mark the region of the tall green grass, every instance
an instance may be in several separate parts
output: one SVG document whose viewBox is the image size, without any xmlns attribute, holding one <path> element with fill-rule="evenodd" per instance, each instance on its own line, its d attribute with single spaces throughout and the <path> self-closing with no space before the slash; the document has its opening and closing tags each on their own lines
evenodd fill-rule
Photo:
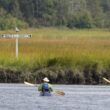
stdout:
<svg viewBox="0 0 110 110">
<path fill-rule="evenodd" d="M 30 69 L 36 67 L 54 66 L 71 67 L 75 68 L 76 67 L 81 68 L 85 66 L 86 64 L 90 64 L 97 63 L 102 66 L 105 67 L 110 64 L 110 31 L 106 29 L 104 29 L 78 30 L 74 29 L 72 30 L 65 28 L 35 28 L 37 29 L 32 29 L 20 30 L 22 31 L 18 34 L 32 34 L 32 38 L 28 39 L 19 39 L 19 57 L 18 61 L 15 57 L 15 39 L 0 39 L 0 65 L 4 67 L 8 67 L 20 69 Z M 0 34 L 12 34 L 16 33 L 12 30 L 9 30 L 5 31 L 1 31 Z"/>
</svg>

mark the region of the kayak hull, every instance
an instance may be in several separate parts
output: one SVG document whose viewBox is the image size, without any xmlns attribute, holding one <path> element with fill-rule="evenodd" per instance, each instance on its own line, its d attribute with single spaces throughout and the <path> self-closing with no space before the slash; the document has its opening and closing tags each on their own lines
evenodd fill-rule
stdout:
<svg viewBox="0 0 110 110">
<path fill-rule="evenodd" d="M 42 92 L 41 91 L 40 96 L 51 96 L 53 95 L 49 92 L 43 92 L 45 93 Z"/>
</svg>

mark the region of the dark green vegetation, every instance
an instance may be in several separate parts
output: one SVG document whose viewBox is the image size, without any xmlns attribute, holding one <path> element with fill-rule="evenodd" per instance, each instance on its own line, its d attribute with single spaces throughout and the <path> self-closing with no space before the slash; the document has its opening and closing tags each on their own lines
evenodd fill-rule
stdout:
<svg viewBox="0 0 110 110">
<path fill-rule="evenodd" d="M 24 73 L 23 69 L 21 72 L 20 70 L 4 68 L 5 69 L 1 68 L 0 71 L 0 83 L 20 83 L 26 81 L 36 83 L 41 83 L 43 78 L 46 77 L 48 77 L 49 78 L 51 83 L 60 84 L 89 84 L 94 85 L 103 84 L 107 84 L 103 79 L 103 77 L 109 78 L 110 76 L 110 70 L 109 68 L 104 71 L 105 70 L 102 70 L 98 69 L 98 64 L 95 64 L 95 63 L 91 65 L 85 65 L 85 67 L 81 70 L 68 68 L 64 69 L 65 68 L 58 68 L 57 66 L 57 68 L 53 66 L 54 67 L 44 67 L 37 69 L 39 68 L 34 68 L 34 69 L 30 71 L 25 71 Z"/>
<path fill-rule="evenodd" d="M 32 26 L 30 27 L 49 26 L 65 26 L 71 28 L 92 28 L 96 27 L 101 28 L 106 28 L 110 27 L 110 0 L 0 0 L 0 30 L 13 28 L 16 26 L 25 28 L 24 27 Z"/>
</svg>

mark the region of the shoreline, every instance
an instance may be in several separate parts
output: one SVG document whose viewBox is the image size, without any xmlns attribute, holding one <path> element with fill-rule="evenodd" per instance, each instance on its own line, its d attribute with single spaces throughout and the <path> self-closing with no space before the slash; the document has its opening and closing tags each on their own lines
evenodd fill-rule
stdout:
<svg viewBox="0 0 110 110">
<path fill-rule="evenodd" d="M 79 85 L 103 85 L 107 84 L 108 86 L 109 82 L 108 84 L 107 82 L 103 80 L 103 76 L 104 77 L 108 79 L 109 79 L 109 73 L 107 76 L 107 72 L 103 72 L 99 74 L 96 68 L 96 71 L 92 71 L 88 69 L 88 71 L 83 70 L 81 73 L 81 71 L 77 71 L 73 69 L 68 68 L 64 69 L 59 68 L 55 69 L 54 67 L 48 68 L 50 67 L 46 67 L 44 68 L 43 68 L 31 71 L 27 71 L 13 70 L 8 68 L 6 69 L 0 68 L 0 83 L 24 83 L 24 81 L 27 81 L 33 83 L 42 83 L 42 79 L 45 77 L 48 77 L 50 79 L 50 83 L 55 84 L 64 84 L 69 85 L 67 84 L 72 85 L 74 84 Z"/>
</svg>

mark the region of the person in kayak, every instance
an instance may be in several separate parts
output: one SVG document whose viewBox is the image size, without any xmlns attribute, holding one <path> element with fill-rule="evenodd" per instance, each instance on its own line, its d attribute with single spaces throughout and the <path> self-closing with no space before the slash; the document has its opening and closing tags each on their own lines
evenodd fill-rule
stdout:
<svg viewBox="0 0 110 110">
<path fill-rule="evenodd" d="M 43 83 L 39 85 L 41 86 L 38 87 L 38 91 L 40 91 L 40 95 L 43 96 L 51 96 L 51 92 L 53 92 L 52 86 L 53 85 L 49 84 L 49 80 L 46 76 L 43 80 Z"/>
</svg>

